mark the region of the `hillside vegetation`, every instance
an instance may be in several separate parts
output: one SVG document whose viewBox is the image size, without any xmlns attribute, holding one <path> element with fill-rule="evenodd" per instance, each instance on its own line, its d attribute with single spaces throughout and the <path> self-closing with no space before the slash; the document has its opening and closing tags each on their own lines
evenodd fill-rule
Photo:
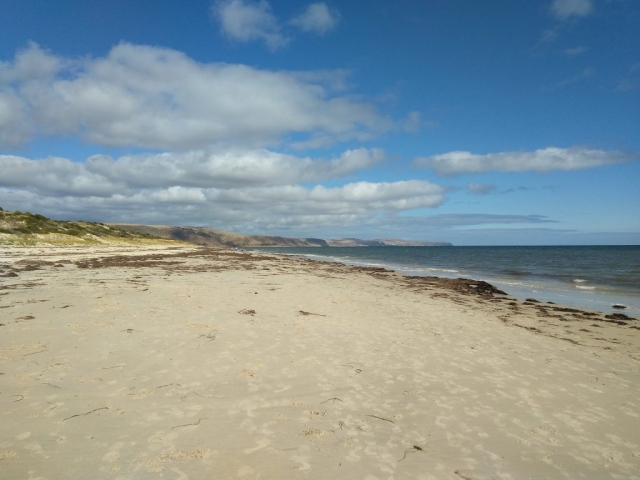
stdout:
<svg viewBox="0 0 640 480">
<path fill-rule="evenodd" d="M 65 243 L 188 243 L 204 246 L 231 247 L 254 247 L 267 246 L 290 247 L 389 246 L 442 246 L 451 244 L 439 242 L 422 242 L 393 239 L 385 239 L 365 240 L 353 238 L 339 239 L 299 238 L 259 235 L 246 235 L 205 227 L 191 227 L 131 224 L 107 224 L 95 222 L 53 220 L 42 215 L 17 211 L 11 212 L 0 209 L 0 243 L 6 244 Z"/>
<path fill-rule="evenodd" d="M 440 242 L 411 241 L 396 239 L 385 239 L 365 240 L 353 238 L 340 239 L 296 238 L 278 236 L 256 235 L 246 235 L 205 227 L 190 227 L 174 226 L 127 224 L 113 224 L 112 226 L 134 232 L 147 233 L 163 238 L 178 240 L 205 246 L 250 247 L 330 247 L 401 246 L 450 246 L 450 243 Z"/>
<path fill-rule="evenodd" d="M 57 243 L 104 243 L 117 241 L 122 242 L 144 242 L 165 241 L 148 233 L 133 232 L 112 227 L 102 223 L 78 221 L 65 221 L 53 220 L 42 215 L 17 211 L 11 212 L 0 209 L 0 243 L 24 243 L 28 244 L 40 242 Z"/>
<path fill-rule="evenodd" d="M 162 238 L 178 240 L 206 246 L 247 247 L 270 246 L 311 247 L 328 246 L 327 242 L 321 239 L 307 238 L 302 239 L 277 236 L 253 235 L 246 235 L 205 227 L 192 227 L 130 224 L 115 224 L 111 226 L 134 232 L 151 234 Z"/>
</svg>

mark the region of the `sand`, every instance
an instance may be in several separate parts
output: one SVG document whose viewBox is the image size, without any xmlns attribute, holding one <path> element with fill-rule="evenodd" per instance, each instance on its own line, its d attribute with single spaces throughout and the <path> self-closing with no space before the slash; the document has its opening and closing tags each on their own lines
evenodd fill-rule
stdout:
<svg viewBox="0 0 640 480">
<path fill-rule="evenodd" d="M 203 478 L 282 479 L 493 479 L 640 478 L 640 388 L 639 321 L 606 320 L 605 315 L 508 298 L 472 282 L 450 283 L 402 277 L 398 274 L 274 256 L 168 246 L 0 247 L 0 479 L 199 479 Z"/>
</svg>

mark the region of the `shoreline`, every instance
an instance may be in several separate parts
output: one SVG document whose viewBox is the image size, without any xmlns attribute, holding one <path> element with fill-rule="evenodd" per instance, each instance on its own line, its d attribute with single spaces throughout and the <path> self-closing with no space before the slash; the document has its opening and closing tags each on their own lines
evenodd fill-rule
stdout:
<svg viewBox="0 0 640 480">
<path fill-rule="evenodd" d="M 269 254 L 187 246 L 40 247 L 4 248 L 0 256 L 1 277 L 0 294 L 0 469 L 7 477 L 144 479 L 153 476 L 192 478 L 313 478 L 319 475 L 343 478 L 474 478 L 632 478 L 640 468 L 640 446 L 635 438 L 640 427 L 640 322 L 543 302 L 519 301 L 480 281 L 406 276 L 380 268 L 356 267 Z"/>
<path fill-rule="evenodd" d="M 604 284 L 585 284 L 585 280 L 580 279 L 567 282 L 550 278 L 514 278 L 486 271 L 462 271 L 457 267 L 448 268 L 436 267 L 413 266 L 376 258 L 354 258 L 331 255 L 324 256 L 313 253 L 285 252 L 265 252 L 265 253 L 302 258 L 323 262 L 335 263 L 351 266 L 374 266 L 390 269 L 401 274 L 411 276 L 436 276 L 442 278 L 468 278 L 485 281 L 497 286 L 515 298 L 522 300 L 533 297 L 543 302 L 554 302 L 568 307 L 610 313 L 621 312 L 633 317 L 640 317 L 640 293 L 624 290 L 617 290 L 612 286 Z M 252 248 L 247 251 L 261 252 L 264 247 Z M 613 306 L 623 304 L 626 309 L 620 309 Z"/>
</svg>

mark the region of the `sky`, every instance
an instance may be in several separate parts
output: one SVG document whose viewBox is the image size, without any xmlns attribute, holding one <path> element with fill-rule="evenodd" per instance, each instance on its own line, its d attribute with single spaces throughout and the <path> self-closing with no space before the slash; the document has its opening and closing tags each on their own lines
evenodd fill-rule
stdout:
<svg viewBox="0 0 640 480">
<path fill-rule="evenodd" d="M 394 0 L 360 0 L 316 2 L 275 0 L 188 0 L 1 0 L 0 5 L 0 205 L 6 210 L 29 211 L 60 219 L 112 222 L 206 226 L 242 233 L 310 237 L 398 238 L 450 242 L 456 245 L 545 245 L 640 244 L 640 2 L 633 0 Z"/>
</svg>

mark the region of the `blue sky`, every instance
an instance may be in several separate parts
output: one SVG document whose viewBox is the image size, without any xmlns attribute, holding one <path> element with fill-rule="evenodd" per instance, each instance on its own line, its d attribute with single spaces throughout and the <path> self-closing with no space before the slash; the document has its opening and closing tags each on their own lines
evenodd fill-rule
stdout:
<svg viewBox="0 0 640 480">
<path fill-rule="evenodd" d="M 640 34 L 640 3 L 631 0 L 465 1 L 461 0 L 312 2 L 233 0 L 207 1 L 67 1 L 4 0 L 0 4 L 0 205 L 6 209 L 28 210 L 64 219 L 210 226 L 239 232 L 324 237 L 401 238 L 448 241 L 457 245 L 640 244 Z"/>
</svg>

